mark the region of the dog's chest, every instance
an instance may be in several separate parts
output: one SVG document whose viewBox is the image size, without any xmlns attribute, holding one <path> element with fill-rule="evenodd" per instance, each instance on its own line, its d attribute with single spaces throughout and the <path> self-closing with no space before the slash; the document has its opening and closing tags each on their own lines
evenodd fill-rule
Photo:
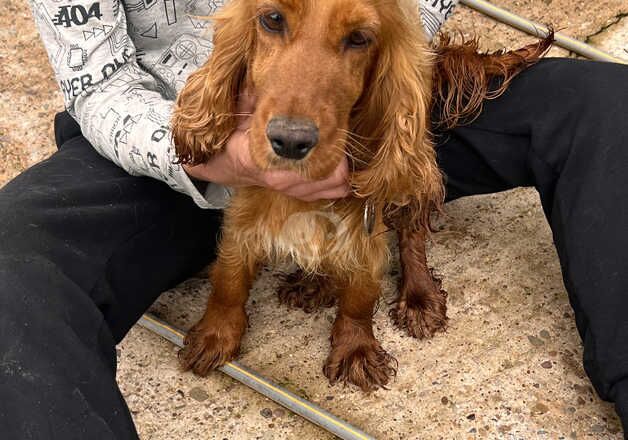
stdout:
<svg viewBox="0 0 628 440">
<path fill-rule="evenodd" d="M 337 264 L 349 257 L 350 233 L 350 219 L 331 210 L 318 210 L 314 209 L 293 212 L 281 217 L 271 210 L 265 215 L 261 215 L 258 222 L 245 230 L 241 239 L 248 249 L 254 252 L 263 259 L 276 265 L 295 264 L 307 271 L 312 272 L 319 272 L 325 264 Z"/>
<path fill-rule="evenodd" d="M 313 211 L 296 212 L 286 217 L 281 225 L 273 224 L 266 224 L 261 232 L 267 237 L 264 247 L 265 258 L 278 264 L 285 263 L 294 263 L 308 271 L 316 271 L 328 260 L 337 259 L 340 252 L 339 248 L 343 246 L 343 236 L 347 226 L 341 217 L 332 211 Z"/>
</svg>

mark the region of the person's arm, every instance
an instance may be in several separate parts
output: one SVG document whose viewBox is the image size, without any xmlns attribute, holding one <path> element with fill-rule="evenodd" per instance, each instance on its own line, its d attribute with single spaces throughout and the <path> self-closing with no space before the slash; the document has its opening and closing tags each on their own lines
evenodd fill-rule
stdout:
<svg viewBox="0 0 628 440">
<path fill-rule="evenodd" d="M 430 39 L 434 37 L 446 20 L 450 17 L 453 12 L 455 7 L 459 2 L 459 0 L 418 0 L 421 18 L 427 35 Z"/>
<path fill-rule="evenodd" d="M 221 208 L 227 202 L 229 191 L 223 185 L 209 184 L 195 185 L 177 161 L 168 126 L 173 102 L 165 97 L 165 91 L 159 81 L 138 65 L 135 48 L 127 32 L 127 22 L 123 6 L 119 0 L 30 0 L 32 10 L 65 100 L 66 109 L 78 121 L 84 135 L 98 152 L 133 175 L 149 176 L 164 181 L 176 190 L 189 194 L 199 206 L 206 208 Z"/>
</svg>

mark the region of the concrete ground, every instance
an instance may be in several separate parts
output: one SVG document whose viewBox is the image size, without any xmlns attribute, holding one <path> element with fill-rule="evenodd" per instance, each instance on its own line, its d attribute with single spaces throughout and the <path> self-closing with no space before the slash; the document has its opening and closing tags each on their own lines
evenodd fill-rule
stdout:
<svg viewBox="0 0 628 440">
<path fill-rule="evenodd" d="M 621 439 L 620 425 L 611 405 L 598 400 L 581 366 L 581 346 L 561 278 L 555 250 L 535 192 L 521 188 L 507 193 L 465 199 L 449 204 L 430 248 L 430 262 L 442 276 L 449 295 L 450 330 L 429 341 L 416 341 L 405 337 L 391 326 L 384 303 L 376 315 L 376 332 L 383 344 L 399 361 L 398 377 L 388 390 L 366 395 L 351 388 L 330 387 L 321 372 L 333 313 L 329 310 L 311 315 L 278 307 L 275 292 L 278 281 L 274 273 L 266 270 L 255 287 L 249 309 L 251 326 L 244 342 L 241 362 L 380 438 L 463 439 L 481 438 L 530 439 Z M 175 347 L 137 326 L 120 345 L 118 379 L 142 439 L 325 439 L 331 436 L 217 372 L 204 380 L 178 370 Z M 0 185 L 53 152 L 52 117 L 63 105 L 25 0 L 4 0 L 0 15 Z M 580 2 L 565 0 L 500 0 L 494 2 L 524 16 L 553 25 L 565 33 L 590 43 L 628 59 L 628 4 L 623 0 Z M 152 310 L 171 323 L 187 329 L 200 315 L 211 286 L 202 278 L 194 278 L 163 294 Z M 466 35 L 481 35 L 484 48 L 515 47 L 532 39 L 460 6 L 447 28 L 463 30 Z M 395 269 L 386 286 L 386 295 L 393 295 Z M 569 55 L 557 48 L 552 54 Z"/>
</svg>

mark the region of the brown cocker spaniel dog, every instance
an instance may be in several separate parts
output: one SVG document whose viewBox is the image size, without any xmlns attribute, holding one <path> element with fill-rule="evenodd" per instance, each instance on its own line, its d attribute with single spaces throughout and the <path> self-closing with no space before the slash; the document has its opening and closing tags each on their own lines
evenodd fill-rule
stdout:
<svg viewBox="0 0 628 440">
<path fill-rule="evenodd" d="M 279 296 L 283 302 L 309 310 L 338 301 L 338 313 L 331 332 L 331 349 L 323 370 L 331 382 L 349 382 L 367 391 L 385 386 L 395 373 L 395 362 L 373 335 L 372 319 L 389 259 L 387 231 L 393 228 L 398 235 L 402 272 L 398 296 L 391 312 L 394 323 L 415 338 L 426 338 L 446 328 L 446 295 L 427 267 L 425 245 L 430 213 L 444 202 L 444 189 L 430 133 L 432 127 L 448 128 L 473 119 L 478 113 L 484 99 L 500 95 L 514 75 L 537 60 L 549 46 L 550 39 L 514 52 L 479 55 L 475 41 L 456 45 L 443 36 L 434 47 L 427 43 L 414 0 L 232 0 L 215 18 L 214 52 L 207 64 L 191 76 L 179 96 L 171 125 L 180 162 L 200 165 L 222 149 L 236 126 L 236 98 L 242 89 L 252 90 L 258 100 L 250 131 L 251 156 L 260 169 L 292 169 L 313 180 L 328 176 L 345 156 L 350 159 L 353 196 L 337 201 L 302 202 L 265 188 L 251 187 L 237 190 L 226 211 L 219 254 L 209 273 L 213 288 L 204 317 L 190 330 L 180 355 L 184 367 L 202 375 L 236 357 L 248 322 L 245 308 L 250 288 L 261 264 L 290 262 L 300 267 L 297 273 L 288 276 Z"/>
</svg>

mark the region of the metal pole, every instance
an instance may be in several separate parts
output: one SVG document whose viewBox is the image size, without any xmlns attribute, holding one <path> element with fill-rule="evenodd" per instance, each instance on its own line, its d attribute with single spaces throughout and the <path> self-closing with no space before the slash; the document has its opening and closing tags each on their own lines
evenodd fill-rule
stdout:
<svg viewBox="0 0 628 440">
<path fill-rule="evenodd" d="M 342 439 L 349 440 L 375 440 L 373 437 L 323 409 L 317 405 L 290 392 L 237 362 L 231 362 L 218 369 L 225 374 L 281 405 L 292 412 L 308 420 Z M 178 346 L 183 348 L 184 333 L 153 316 L 149 314 L 145 314 L 138 323 L 143 327 L 153 332 Z"/>
<path fill-rule="evenodd" d="M 496 6 L 484 0 L 460 0 L 462 4 L 487 16 L 522 31 L 537 37 L 542 38 L 546 37 L 549 31 L 547 27 L 524 18 Z M 593 60 L 611 62 L 623 64 L 628 64 L 628 61 L 613 56 L 588 44 L 564 35 L 560 33 L 555 33 L 555 44 L 574 53 Z"/>
</svg>

